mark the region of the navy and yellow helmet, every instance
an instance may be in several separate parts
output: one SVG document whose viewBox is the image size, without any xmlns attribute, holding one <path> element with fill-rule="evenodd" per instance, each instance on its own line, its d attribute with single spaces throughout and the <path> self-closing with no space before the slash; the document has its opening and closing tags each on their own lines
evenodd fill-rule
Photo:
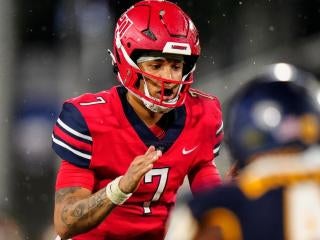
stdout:
<svg viewBox="0 0 320 240">
<path fill-rule="evenodd" d="M 286 149 L 303 150 L 312 145 L 319 143 L 320 125 L 320 93 L 319 82 L 310 74 L 288 64 L 281 63 L 269 66 L 266 71 L 256 76 L 241 88 L 231 99 L 227 108 L 225 123 L 226 123 L 225 132 L 226 141 L 233 159 L 238 161 L 240 167 L 245 166 L 253 157 L 263 153 L 275 150 Z"/>
</svg>

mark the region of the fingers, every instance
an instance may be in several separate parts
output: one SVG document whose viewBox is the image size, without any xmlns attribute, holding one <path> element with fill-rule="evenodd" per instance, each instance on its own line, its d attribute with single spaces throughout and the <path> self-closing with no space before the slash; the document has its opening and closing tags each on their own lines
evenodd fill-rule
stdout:
<svg viewBox="0 0 320 240">
<path fill-rule="evenodd" d="M 162 151 L 160 150 L 156 150 L 156 159 L 160 159 L 158 158 L 162 156 Z"/>
<path fill-rule="evenodd" d="M 150 160 L 152 162 L 154 162 L 159 159 L 160 156 L 162 156 L 162 152 L 160 150 L 156 150 L 155 147 L 151 145 L 146 152 L 144 156 Z"/>
<path fill-rule="evenodd" d="M 145 154 L 143 155 L 148 155 L 150 153 L 155 151 L 155 148 L 152 144 L 147 150 Z"/>
<path fill-rule="evenodd" d="M 129 167 L 126 173 L 121 180 L 119 184 L 120 189 L 124 192 L 132 192 L 136 190 L 139 184 L 143 177 L 147 172 L 153 168 L 153 166 L 154 162 L 158 160 L 162 155 L 162 153 L 160 150 L 156 150 L 154 146 L 150 146 L 144 155 L 137 156 L 133 161 Z"/>
<path fill-rule="evenodd" d="M 156 150 L 154 146 L 150 146 L 144 155 L 137 157 L 136 161 L 135 162 L 135 166 L 138 168 L 136 169 L 141 175 L 141 177 L 153 167 L 154 162 L 158 160 L 162 155 L 162 153 L 160 150 Z"/>
<path fill-rule="evenodd" d="M 143 155 L 146 157 L 150 158 L 155 161 L 161 156 L 162 156 L 162 152 L 160 150 L 156 150 L 156 149 L 152 144 L 147 150 L 145 154 Z"/>
<path fill-rule="evenodd" d="M 162 152 L 159 150 L 157 150 L 155 151 L 150 154 L 150 158 L 151 160 L 149 166 L 151 168 L 153 167 L 153 163 L 158 160 L 161 155 L 162 157 Z"/>
</svg>

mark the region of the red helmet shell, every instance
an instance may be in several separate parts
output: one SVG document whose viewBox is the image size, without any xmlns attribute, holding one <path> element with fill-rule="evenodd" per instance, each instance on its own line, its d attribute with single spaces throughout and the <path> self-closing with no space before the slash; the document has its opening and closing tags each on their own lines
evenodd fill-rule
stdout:
<svg viewBox="0 0 320 240">
<path fill-rule="evenodd" d="M 137 91 L 136 87 L 136 83 L 138 79 L 139 70 L 135 62 L 137 55 L 142 52 L 151 51 L 158 51 L 164 53 L 180 54 L 185 56 L 186 63 L 184 73 L 187 75 L 184 81 L 188 86 L 182 89 L 186 90 L 189 89 L 190 82 L 193 82 L 193 72 L 196 61 L 200 53 L 200 47 L 197 29 L 187 14 L 174 3 L 166 1 L 145 0 L 135 4 L 125 12 L 121 16 L 116 24 L 114 42 L 114 50 L 113 48 L 114 59 L 118 72 L 118 78 L 125 87 L 144 98 L 144 94 Z"/>
</svg>

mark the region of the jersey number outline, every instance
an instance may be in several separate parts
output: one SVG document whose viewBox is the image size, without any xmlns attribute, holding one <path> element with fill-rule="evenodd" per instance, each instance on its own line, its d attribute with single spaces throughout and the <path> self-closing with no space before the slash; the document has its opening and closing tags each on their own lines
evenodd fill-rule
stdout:
<svg viewBox="0 0 320 240">
<path fill-rule="evenodd" d="M 82 106 L 86 106 L 98 104 L 105 104 L 106 102 L 101 96 L 97 96 L 99 97 L 96 97 L 96 101 L 86 102 L 81 102 L 80 105 Z"/>
<path fill-rule="evenodd" d="M 167 183 L 169 168 L 162 168 L 158 169 L 152 169 L 145 174 L 144 181 L 146 183 L 152 183 L 154 175 L 155 176 L 160 176 L 160 180 L 159 181 L 158 186 L 151 200 L 152 201 L 148 201 L 144 202 L 143 207 L 143 213 L 146 214 L 151 214 L 151 207 L 150 209 L 151 202 L 154 202 L 159 200 L 164 190 Z"/>
</svg>

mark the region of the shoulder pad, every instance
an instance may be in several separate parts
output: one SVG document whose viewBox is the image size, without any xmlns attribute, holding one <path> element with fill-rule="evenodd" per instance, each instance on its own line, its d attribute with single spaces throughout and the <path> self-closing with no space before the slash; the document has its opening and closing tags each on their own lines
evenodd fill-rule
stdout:
<svg viewBox="0 0 320 240">
<path fill-rule="evenodd" d="M 74 104 L 76 106 L 88 106 L 93 105 L 104 104 L 108 102 L 107 98 L 108 95 L 106 91 L 102 91 L 104 92 L 94 93 L 86 93 L 74 98 L 72 98 L 66 101 L 67 102 Z"/>
<path fill-rule="evenodd" d="M 193 97 L 202 97 L 210 99 L 216 99 L 216 97 L 212 95 L 206 93 L 196 89 L 190 88 L 189 90 L 189 94 Z"/>
</svg>

